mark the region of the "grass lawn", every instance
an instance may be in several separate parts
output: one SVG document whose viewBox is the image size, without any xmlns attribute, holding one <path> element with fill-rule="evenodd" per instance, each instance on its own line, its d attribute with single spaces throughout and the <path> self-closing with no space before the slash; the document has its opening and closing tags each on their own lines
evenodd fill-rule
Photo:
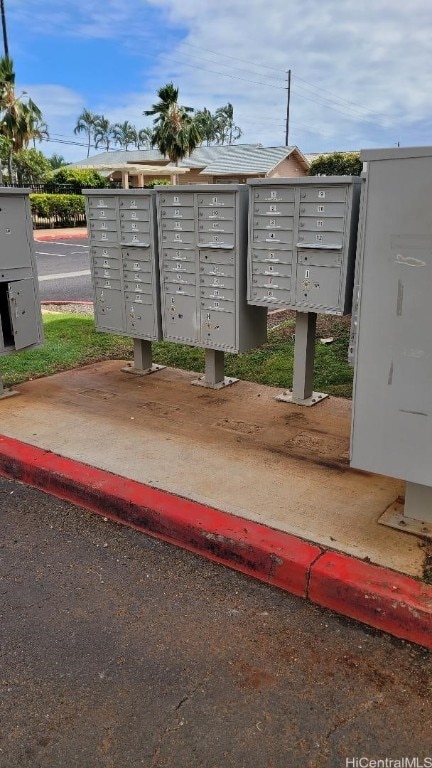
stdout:
<svg viewBox="0 0 432 768">
<path fill-rule="evenodd" d="M 11 386 L 24 381 L 98 361 L 110 359 L 130 359 L 134 356 L 132 339 L 95 332 L 93 319 L 87 316 L 63 313 L 44 313 L 45 344 L 42 348 L 0 357 L 0 370 L 5 386 Z M 261 347 L 239 355 L 226 354 L 226 375 L 273 386 L 285 388 L 292 385 L 295 320 L 290 317 L 278 326 L 270 330 L 268 342 Z M 343 397 L 350 397 L 352 390 L 352 371 L 347 362 L 347 351 L 349 335 L 349 318 L 337 318 L 322 316 L 318 318 L 314 384 L 316 390 Z M 165 342 L 153 343 L 154 362 L 197 372 L 204 372 L 204 351 L 198 348 Z M 334 337 L 334 341 L 328 345 L 320 344 L 319 337 Z"/>
</svg>

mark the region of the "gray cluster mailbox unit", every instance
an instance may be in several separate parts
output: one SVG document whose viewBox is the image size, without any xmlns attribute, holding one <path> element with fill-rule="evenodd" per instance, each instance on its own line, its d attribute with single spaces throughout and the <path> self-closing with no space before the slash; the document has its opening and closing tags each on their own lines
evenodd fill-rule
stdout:
<svg viewBox="0 0 432 768">
<path fill-rule="evenodd" d="M 95 321 L 97 330 L 131 336 L 135 341 L 135 367 L 128 370 L 138 373 L 146 373 L 159 370 L 160 366 L 151 365 L 151 342 L 161 339 L 160 294 L 155 202 L 155 193 L 151 190 L 105 190 L 84 190 L 90 243 L 91 268 L 94 291 Z"/>
<path fill-rule="evenodd" d="M 318 177 L 250 180 L 248 272 L 247 298 L 252 305 L 295 310 L 297 314 L 293 392 L 278 398 L 306 405 L 312 405 L 324 397 L 323 393 L 314 393 L 312 387 L 316 318 L 317 313 L 343 315 L 351 311 L 361 178 L 340 176 L 336 177 Z"/>
<path fill-rule="evenodd" d="M 245 185 L 194 185 L 156 188 L 160 257 L 162 305 L 162 326 L 164 339 L 202 347 L 206 350 L 206 376 L 196 382 L 204 386 L 219 387 L 234 381 L 224 377 L 223 364 L 224 352 L 241 352 L 266 341 L 266 308 L 248 306 L 246 299 L 247 237 L 247 216 L 248 194 Z"/>
<path fill-rule="evenodd" d="M 398 528 L 432 534 L 432 218 L 432 147 L 418 147 L 363 151 L 360 158 L 367 163 L 366 177 L 359 232 L 358 267 L 358 311 L 353 319 L 352 350 L 355 366 L 351 447 L 351 465 L 356 468 L 406 480 L 405 516 L 402 520 L 396 504 L 393 524 Z M 389 509 L 387 523 L 392 524 L 392 513 Z M 414 524 L 414 520 L 423 521 L 423 525 Z"/>
<path fill-rule="evenodd" d="M 20 350 L 40 346 L 43 342 L 42 323 L 34 245 L 29 197 L 29 189 L 0 188 L 0 354 L 5 355 Z M 0 396 L 6 396 L 13 393 L 3 389 L 2 381 L 0 376 Z"/>
</svg>

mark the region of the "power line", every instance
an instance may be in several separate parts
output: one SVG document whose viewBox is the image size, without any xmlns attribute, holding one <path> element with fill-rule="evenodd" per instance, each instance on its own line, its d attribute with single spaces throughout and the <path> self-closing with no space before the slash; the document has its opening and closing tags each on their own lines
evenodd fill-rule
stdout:
<svg viewBox="0 0 432 768">
<path fill-rule="evenodd" d="M 259 64 L 259 65 L 254 62 L 248 61 L 237 57 L 231 56 L 227 54 L 221 54 L 220 51 L 218 52 L 189 43 L 182 43 L 183 47 L 184 46 L 190 47 L 205 51 L 208 53 L 212 53 L 218 57 L 222 56 L 225 58 L 227 58 L 244 63 L 250 66 L 252 66 L 264 68 L 281 73 L 284 73 L 284 70 L 268 66 L 269 65 Z"/>
<path fill-rule="evenodd" d="M 203 57 L 193 56 L 191 57 L 198 59 L 199 62 L 204 61 L 208 62 L 214 65 L 222 66 L 227 67 L 231 67 L 231 71 L 233 71 L 231 65 L 220 61 L 215 61 L 211 59 Z M 250 70 L 245 70 L 242 68 L 240 68 L 240 72 L 246 71 L 250 74 L 255 75 L 262 77 L 269 77 L 271 76 L 262 73 L 250 72 Z M 286 81 L 281 78 L 276 81 L 282 83 Z M 201 65 L 194 65 L 198 67 L 196 68 L 202 69 Z M 191 56 L 191 54 L 186 53 L 187 56 Z M 182 55 L 182 53 L 180 50 L 179 54 Z M 161 54 L 164 56 L 167 58 L 165 54 Z M 272 76 L 275 81 L 277 79 Z M 234 71 L 238 71 L 238 67 L 237 69 Z"/>
<path fill-rule="evenodd" d="M 302 78 L 296 75 L 295 79 L 300 81 L 306 84 L 310 88 L 312 88 L 321 92 L 329 94 L 333 100 L 337 101 L 351 105 L 355 108 L 359 107 L 360 109 L 364 108 L 360 104 L 346 99 L 344 97 L 338 96 L 320 86 L 317 86 Z M 381 113 L 378 113 L 371 110 L 367 110 L 369 114 L 377 117 L 382 116 L 386 116 Z"/>
<path fill-rule="evenodd" d="M 268 83 L 264 83 L 229 74 L 227 73 L 219 72 L 195 65 L 180 61 L 167 56 L 164 54 L 165 59 L 181 65 L 182 66 L 186 66 L 206 72 L 213 74 L 254 84 L 260 85 L 264 87 L 269 87 L 281 90 L 286 90 L 286 87 L 273 85 Z"/>
</svg>

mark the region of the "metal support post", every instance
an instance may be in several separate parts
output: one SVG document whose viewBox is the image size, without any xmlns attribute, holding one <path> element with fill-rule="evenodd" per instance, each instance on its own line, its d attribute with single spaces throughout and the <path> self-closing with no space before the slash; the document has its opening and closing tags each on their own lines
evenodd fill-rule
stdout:
<svg viewBox="0 0 432 768">
<path fill-rule="evenodd" d="M 224 377 L 224 351 L 216 350 L 205 348 L 205 375 L 191 382 L 194 385 L 215 389 L 220 389 L 233 384 L 239 379 Z"/>
<path fill-rule="evenodd" d="M 324 399 L 327 395 L 323 393 L 318 393 L 313 391 L 313 375 L 314 369 L 316 325 L 317 317 L 316 313 L 312 313 L 296 312 L 296 323 L 294 357 L 293 388 L 278 396 L 276 399 L 286 402 L 294 403 L 299 405 L 310 406 L 314 405 Z"/>
<path fill-rule="evenodd" d="M 379 523 L 395 529 L 423 537 L 432 539 L 432 487 L 427 486 L 407 481 L 406 483 L 405 504 L 403 499 L 398 499 L 392 504 L 387 509 L 379 519 Z"/>
<path fill-rule="evenodd" d="M 134 339 L 134 364 L 128 364 L 127 367 L 120 369 L 124 372 L 131 373 L 137 375 L 147 375 L 162 370 L 165 366 L 154 364 L 152 364 L 152 342 L 146 340 Z"/>
</svg>

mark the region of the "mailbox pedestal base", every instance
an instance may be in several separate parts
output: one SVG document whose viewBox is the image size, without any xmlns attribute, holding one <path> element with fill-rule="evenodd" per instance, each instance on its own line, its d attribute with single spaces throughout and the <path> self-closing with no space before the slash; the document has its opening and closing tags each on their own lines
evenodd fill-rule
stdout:
<svg viewBox="0 0 432 768">
<path fill-rule="evenodd" d="M 379 519 L 379 523 L 398 530 L 430 539 L 432 540 L 432 488 L 430 487 L 406 481 L 406 487 L 405 504 L 402 499 L 397 499 L 394 503 L 390 505 Z"/>
<path fill-rule="evenodd" d="M 134 363 L 127 366 L 121 369 L 124 372 L 142 376 L 157 372 L 165 368 L 167 366 L 158 365 L 152 363 L 152 343 L 149 341 L 138 339 L 134 339 Z"/>
<path fill-rule="evenodd" d="M 193 385 L 205 387 L 213 389 L 221 389 L 236 383 L 239 379 L 224 376 L 224 352 L 217 350 L 205 349 L 205 375 L 191 382 Z"/>
<path fill-rule="evenodd" d="M 305 406 L 313 406 L 329 395 L 313 391 L 313 380 L 315 349 L 315 338 L 317 317 L 316 313 L 296 312 L 296 320 L 293 379 L 293 388 L 276 397 L 277 400 Z"/>
</svg>

